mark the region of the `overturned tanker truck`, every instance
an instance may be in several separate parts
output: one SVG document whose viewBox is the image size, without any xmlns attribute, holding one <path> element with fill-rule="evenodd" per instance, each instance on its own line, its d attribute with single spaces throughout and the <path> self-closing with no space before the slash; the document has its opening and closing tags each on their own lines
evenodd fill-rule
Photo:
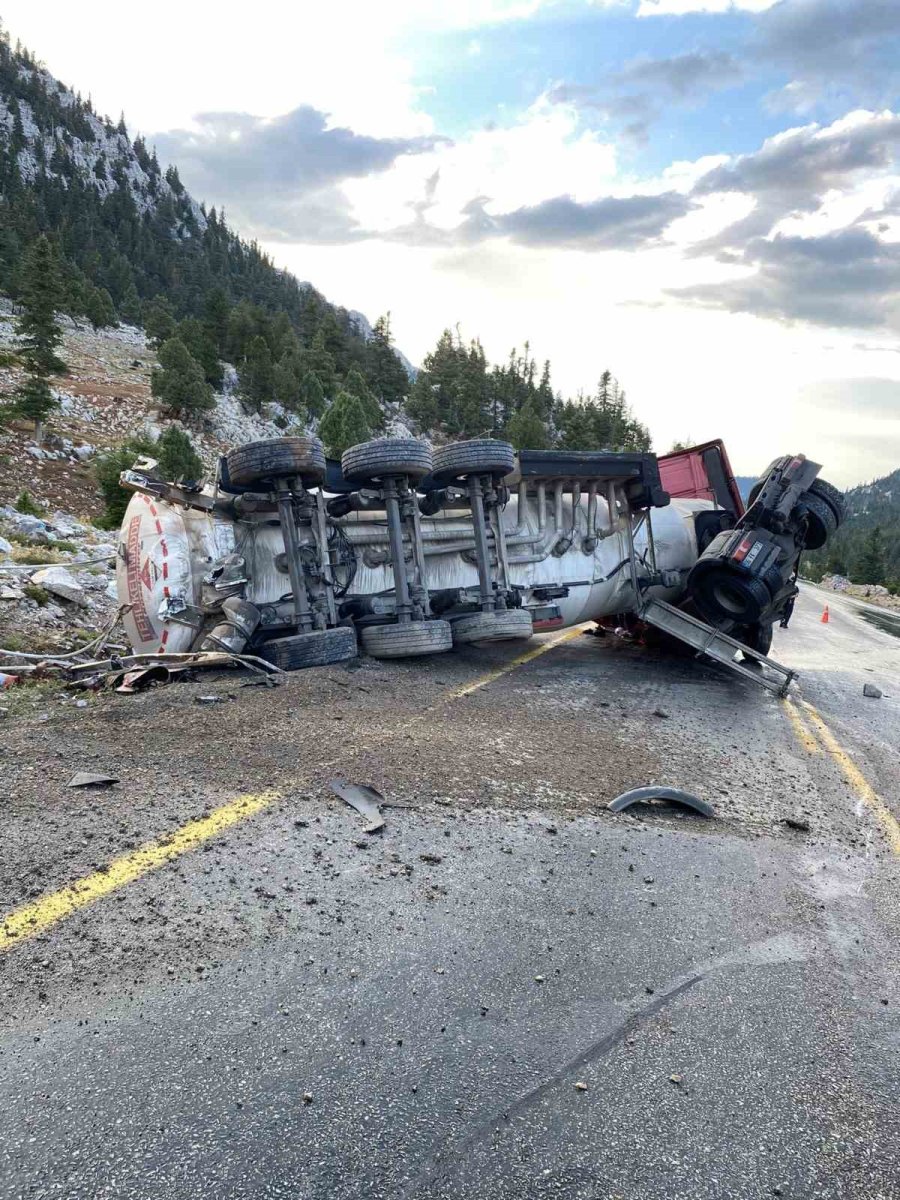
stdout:
<svg viewBox="0 0 900 1200">
<path fill-rule="evenodd" d="M 156 477 L 153 459 L 140 459 L 120 480 L 134 493 L 124 517 L 118 550 L 117 585 L 129 639 L 136 653 L 170 654 L 201 650 L 253 653 L 286 670 L 341 661 L 363 651 L 377 658 L 406 658 L 494 640 L 527 638 L 538 632 L 618 617 L 654 627 L 772 689 L 785 691 L 795 673 L 767 658 L 774 622 L 790 613 L 802 550 L 821 547 L 843 519 L 842 494 L 818 477 L 819 466 L 800 455 L 777 458 L 753 488 L 746 511 L 720 441 L 659 458 L 651 453 L 521 451 L 493 438 L 459 442 L 435 449 L 418 439 L 383 438 L 352 447 L 337 461 L 327 460 L 320 442 L 313 437 L 285 437 L 246 444 L 221 457 L 213 484 L 171 484 Z"/>
</svg>

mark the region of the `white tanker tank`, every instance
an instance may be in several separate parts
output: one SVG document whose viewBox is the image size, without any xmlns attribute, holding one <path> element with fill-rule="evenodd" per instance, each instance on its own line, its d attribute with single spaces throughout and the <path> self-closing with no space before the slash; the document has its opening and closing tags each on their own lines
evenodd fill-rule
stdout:
<svg viewBox="0 0 900 1200">
<path fill-rule="evenodd" d="M 759 484 L 754 502 L 745 514 L 720 442 L 659 460 L 653 454 L 513 451 L 508 444 L 485 438 L 437 449 L 414 439 L 381 439 L 348 449 L 340 464 L 327 461 L 315 438 L 280 438 L 239 447 L 221 459 L 215 483 L 206 487 L 169 484 L 153 477 L 153 463 L 143 459 L 121 478 L 135 493 L 124 516 L 119 547 L 117 581 L 126 629 L 135 652 L 161 654 L 207 649 L 253 652 L 288 670 L 352 657 L 361 648 L 377 657 L 406 657 L 449 650 L 453 645 L 512 638 L 647 609 L 648 601 L 693 602 L 713 625 L 765 653 L 772 623 L 791 603 L 800 551 L 835 529 L 842 516 L 828 486 L 815 478 L 818 468 L 801 457 L 776 460 Z"/>
</svg>

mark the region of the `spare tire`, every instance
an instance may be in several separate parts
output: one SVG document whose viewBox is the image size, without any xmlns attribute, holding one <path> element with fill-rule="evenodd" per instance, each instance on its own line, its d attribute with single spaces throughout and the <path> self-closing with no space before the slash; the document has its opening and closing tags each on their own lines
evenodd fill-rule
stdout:
<svg viewBox="0 0 900 1200">
<path fill-rule="evenodd" d="M 533 634 L 533 626 L 531 614 L 524 609 L 519 608 L 477 612 L 456 618 L 452 623 L 453 640 L 455 645 L 461 645 L 496 640 L 529 639 Z"/>
<path fill-rule="evenodd" d="M 260 657 L 285 671 L 292 671 L 340 662 L 357 657 L 358 651 L 355 632 L 349 625 L 334 628 L 307 632 L 291 636 L 272 639 L 264 643 L 256 652 Z"/>
<path fill-rule="evenodd" d="M 312 437 L 285 437 L 252 442 L 234 449 L 225 456 L 229 480 L 240 487 L 248 487 L 254 484 L 269 482 L 289 477 L 299 477 L 304 486 L 316 486 L 324 480 L 326 468 L 324 449 L 320 440 Z"/>
<path fill-rule="evenodd" d="M 430 620 L 363 626 L 360 633 L 362 648 L 373 657 L 383 659 L 412 657 L 449 651 L 452 647 L 453 639 L 449 623 L 443 620 Z"/>
<path fill-rule="evenodd" d="M 502 477 L 510 473 L 515 467 L 515 451 L 510 443 L 494 439 L 476 439 L 443 446 L 434 452 L 434 466 L 433 477 L 439 485 L 444 486 L 474 474 L 486 474 Z"/>
<path fill-rule="evenodd" d="M 416 482 L 428 475 L 432 468 L 432 449 L 427 443 L 411 438 L 382 438 L 356 445 L 345 451 L 341 460 L 342 473 L 347 481 L 354 484 L 376 482 L 388 477 L 405 476 Z"/>
</svg>

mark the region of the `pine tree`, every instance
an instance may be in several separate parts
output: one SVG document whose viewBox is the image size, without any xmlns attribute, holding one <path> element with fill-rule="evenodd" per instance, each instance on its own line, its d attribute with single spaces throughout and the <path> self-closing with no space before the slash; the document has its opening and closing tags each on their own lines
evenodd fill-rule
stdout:
<svg viewBox="0 0 900 1200">
<path fill-rule="evenodd" d="M 178 338 L 169 338 L 162 345 L 159 351 L 160 367 L 153 369 L 151 376 L 151 392 L 169 414 L 188 420 L 216 407 L 212 389 L 205 380 L 203 370 Z"/>
<path fill-rule="evenodd" d="M 155 446 L 151 438 L 136 436 L 101 454 L 94 463 L 93 472 L 105 505 L 105 511 L 97 523 L 103 528 L 114 529 L 120 526 L 132 494 L 122 488 L 119 481 L 121 473 L 130 468 L 139 457 L 154 454 Z"/>
<path fill-rule="evenodd" d="M 190 439 L 186 433 L 173 425 L 166 429 L 155 445 L 153 452 L 159 463 L 159 473 L 167 481 L 197 482 L 201 479 L 203 472 L 203 464 L 196 452 Z"/>
<path fill-rule="evenodd" d="M 371 336 L 366 347 L 366 372 L 372 391 L 384 403 L 401 403 L 409 391 L 410 381 L 405 368 L 393 348 L 393 342 L 390 325 L 390 313 L 376 319 Z"/>
<path fill-rule="evenodd" d="M 43 425 L 47 418 L 57 408 L 57 402 L 50 390 L 46 378 L 35 374 L 27 374 L 23 383 L 16 393 L 12 409 L 12 413 L 34 421 L 35 440 L 39 445 L 43 438 Z"/>
<path fill-rule="evenodd" d="M 529 449 L 540 450 L 548 448 L 549 440 L 547 429 L 537 412 L 533 400 L 528 400 L 510 420 L 506 430 L 506 438 L 512 443 L 516 450 Z"/>
<path fill-rule="evenodd" d="M 223 375 L 215 343 L 204 324 L 196 318 L 188 317 L 177 324 L 176 335 L 188 349 L 191 355 L 203 368 L 206 381 L 215 389 L 221 387 Z"/>
<path fill-rule="evenodd" d="M 254 411 L 259 412 L 263 404 L 271 402 L 274 397 L 274 371 L 270 349 L 264 338 L 258 335 L 250 341 L 244 364 L 240 371 L 240 393 L 245 404 Z"/>
<path fill-rule="evenodd" d="M 274 369 L 273 382 L 274 398 L 288 411 L 298 413 L 302 411 L 304 407 L 303 403 L 302 384 L 300 373 L 302 366 L 299 358 L 288 352 L 279 360 Z"/>
<path fill-rule="evenodd" d="M 318 431 L 329 455 L 339 457 L 348 448 L 368 440 L 372 435 L 372 429 L 368 422 L 362 402 L 354 394 L 341 390 L 323 416 Z"/>
<path fill-rule="evenodd" d="M 369 389 L 360 371 L 354 367 L 347 374 L 344 381 L 344 389 L 357 397 L 362 404 L 370 429 L 377 431 L 384 428 L 384 415 L 376 398 Z"/>
<path fill-rule="evenodd" d="M 83 305 L 83 313 L 94 329 L 106 328 L 116 324 L 116 313 L 109 292 L 104 288 L 90 287 L 84 298 Z"/>
<path fill-rule="evenodd" d="M 50 375 L 64 373 L 67 365 L 55 354 L 62 340 L 62 333 L 56 319 L 56 313 L 64 301 L 64 286 L 58 258 L 48 238 L 42 234 L 31 245 L 25 255 L 20 268 L 18 294 L 20 310 L 16 323 L 16 332 L 22 340 L 21 353 L 29 373 L 45 379 Z"/>
<path fill-rule="evenodd" d="M 319 417 L 325 409 L 325 394 L 317 375 L 311 371 L 307 371 L 302 378 L 301 387 L 301 394 L 302 404 L 309 418 Z"/>
<path fill-rule="evenodd" d="M 220 358 L 225 356 L 227 345 L 229 314 L 231 310 L 229 302 L 225 292 L 220 286 L 212 289 L 205 297 L 203 323 L 207 333 L 213 342 Z"/>
<path fill-rule="evenodd" d="M 885 572 L 885 558 L 881 527 L 876 525 L 868 533 L 860 551 L 853 574 L 854 582 L 873 585 L 883 583 Z"/>
<path fill-rule="evenodd" d="M 335 376 L 336 368 L 334 359 L 327 349 L 323 333 L 318 332 L 314 337 L 310 346 L 304 355 L 304 368 L 316 375 L 326 397 L 333 396 L 335 389 Z"/>
<path fill-rule="evenodd" d="M 159 349 L 164 342 L 175 335 L 176 323 L 170 302 L 163 295 L 158 295 L 148 304 L 144 317 L 144 329 L 150 345 L 155 349 Z"/>
</svg>

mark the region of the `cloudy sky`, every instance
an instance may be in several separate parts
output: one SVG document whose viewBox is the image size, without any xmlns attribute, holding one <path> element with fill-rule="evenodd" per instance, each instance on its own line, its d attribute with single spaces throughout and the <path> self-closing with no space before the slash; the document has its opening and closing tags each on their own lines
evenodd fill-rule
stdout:
<svg viewBox="0 0 900 1200">
<path fill-rule="evenodd" d="M 529 338 L 535 355 L 552 359 L 555 385 L 568 393 L 590 388 L 607 365 L 618 375 L 661 451 L 677 438 L 725 437 L 737 470 L 753 474 L 778 452 L 801 450 L 827 464 L 825 474 L 845 486 L 900 466 L 900 0 L 414 0 L 191 4 L 159 0 L 152 7 L 108 1 L 3 0 L 3 19 L 62 79 L 92 96 L 97 107 L 148 135 L 200 199 L 222 206 L 237 229 L 263 243 L 277 261 L 339 302 L 373 316 L 390 309 L 398 344 L 419 362 L 445 325 L 481 337 L 493 359 Z"/>
</svg>

